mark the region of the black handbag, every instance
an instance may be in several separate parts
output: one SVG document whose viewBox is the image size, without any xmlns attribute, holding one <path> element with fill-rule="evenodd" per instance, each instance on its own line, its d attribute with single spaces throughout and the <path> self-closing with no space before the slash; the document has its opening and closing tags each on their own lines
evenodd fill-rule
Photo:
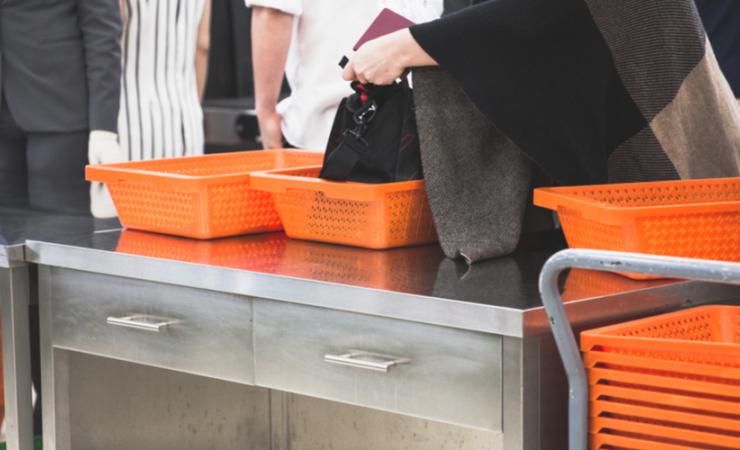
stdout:
<svg viewBox="0 0 740 450">
<path fill-rule="evenodd" d="M 350 181 L 370 183 L 384 183 L 423 179 L 419 142 L 414 110 L 413 93 L 405 76 L 400 82 L 387 86 L 366 85 L 356 81 L 352 83 L 353 94 L 342 100 L 337 112 L 326 149 L 324 162 L 320 177 L 326 179 L 338 181 Z"/>
</svg>

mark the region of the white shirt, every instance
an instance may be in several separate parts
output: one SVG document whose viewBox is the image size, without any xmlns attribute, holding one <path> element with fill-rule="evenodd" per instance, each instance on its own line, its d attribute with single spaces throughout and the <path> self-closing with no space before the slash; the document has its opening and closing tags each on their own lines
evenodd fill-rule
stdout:
<svg viewBox="0 0 740 450">
<path fill-rule="evenodd" d="M 278 105 L 278 112 L 282 117 L 282 132 L 287 141 L 294 147 L 324 151 L 339 102 L 351 93 L 348 83 L 341 78 L 342 69 L 338 65 L 343 56 L 351 56 L 352 48 L 382 9 L 388 7 L 415 22 L 422 22 L 441 16 L 444 0 L 245 0 L 246 6 L 259 6 L 277 9 L 295 16 L 293 36 L 286 64 L 286 76 L 292 94 Z"/>
</svg>

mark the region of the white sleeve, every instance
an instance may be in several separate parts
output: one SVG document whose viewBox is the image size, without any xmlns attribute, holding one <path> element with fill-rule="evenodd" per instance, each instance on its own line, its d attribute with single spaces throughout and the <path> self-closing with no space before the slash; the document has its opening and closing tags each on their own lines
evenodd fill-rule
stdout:
<svg viewBox="0 0 740 450">
<path fill-rule="evenodd" d="M 381 7 L 385 7 L 390 9 L 416 23 L 424 23 L 439 18 L 442 14 L 444 7 L 443 0 L 380 0 Z"/>
<path fill-rule="evenodd" d="M 303 14 L 303 6 L 304 0 L 245 0 L 245 6 L 250 7 L 254 6 L 261 7 L 272 8 L 296 16 Z"/>
</svg>

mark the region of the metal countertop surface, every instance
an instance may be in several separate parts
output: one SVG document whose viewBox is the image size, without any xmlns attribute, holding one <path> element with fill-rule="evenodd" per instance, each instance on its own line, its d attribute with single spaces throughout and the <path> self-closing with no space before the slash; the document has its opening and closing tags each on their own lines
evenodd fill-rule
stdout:
<svg viewBox="0 0 740 450">
<path fill-rule="evenodd" d="M 120 224 L 117 219 L 95 219 L 90 216 L 46 212 L 20 207 L 6 207 L 0 205 L 0 267 L 7 268 L 24 262 L 24 244 L 28 239 L 49 240 L 55 240 L 82 234 L 87 234 L 102 230 L 120 229 Z"/>
<path fill-rule="evenodd" d="M 547 325 L 538 290 L 539 271 L 552 252 L 520 251 L 512 255 L 469 266 L 462 262 L 446 259 L 437 245 L 382 251 L 369 250 L 288 239 L 283 233 L 274 233 L 206 241 L 188 239 L 130 230 L 114 230 L 43 239 L 32 239 L 27 242 L 26 257 L 30 262 L 51 266 L 295 303 L 519 337 L 544 332 Z M 602 317 L 651 311 L 655 309 L 701 302 L 696 298 L 711 296 L 717 300 L 740 296 L 737 288 L 666 280 L 636 281 L 614 274 L 572 270 L 562 281 L 564 299 L 572 313 L 593 321 Z"/>
</svg>

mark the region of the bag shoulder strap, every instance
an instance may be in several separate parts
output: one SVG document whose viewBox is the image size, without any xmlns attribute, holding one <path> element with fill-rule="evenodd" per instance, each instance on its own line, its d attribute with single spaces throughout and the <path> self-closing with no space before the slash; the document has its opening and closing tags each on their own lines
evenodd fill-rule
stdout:
<svg viewBox="0 0 740 450">
<path fill-rule="evenodd" d="M 346 181 L 367 151 L 368 145 L 361 136 L 356 135 L 352 130 L 346 130 L 340 143 L 327 157 L 323 168 L 320 174 L 321 178 L 339 181 Z"/>
<path fill-rule="evenodd" d="M 353 95 L 352 100 L 345 102 L 344 106 L 352 116 L 355 126 L 344 130 L 339 145 L 330 153 L 326 157 L 321 173 L 320 178 L 338 181 L 346 181 L 356 166 L 368 151 L 369 145 L 364 136 L 377 111 L 377 105 L 374 100 L 367 97 L 361 97 L 365 91 L 364 86 L 361 90 L 359 84 L 352 84 L 357 93 Z"/>
</svg>

